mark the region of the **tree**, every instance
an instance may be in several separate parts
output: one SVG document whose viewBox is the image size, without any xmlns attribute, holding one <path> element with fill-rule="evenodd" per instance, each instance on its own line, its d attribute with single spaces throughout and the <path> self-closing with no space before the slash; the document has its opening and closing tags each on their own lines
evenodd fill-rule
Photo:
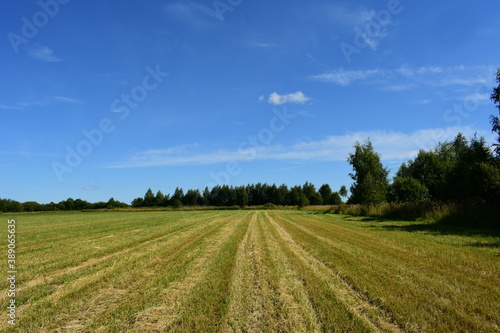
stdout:
<svg viewBox="0 0 500 333">
<path fill-rule="evenodd" d="M 398 201 L 420 201 L 414 196 L 418 188 L 424 192 L 422 188 L 427 188 L 431 201 L 455 202 L 460 203 L 473 204 L 496 203 L 500 197 L 500 159 L 494 157 L 493 153 L 483 137 L 474 137 L 469 141 L 460 132 L 452 142 L 439 143 L 437 147 L 429 152 L 421 150 L 415 160 L 402 164 L 396 176 L 395 181 L 391 189 L 392 199 Z M 410 185 L 411 180 L 401 181 L 408 178 L 417 180 Z M 393 196 L 399 196 L 399 200 Z"/>
<path fill-rule="evenodd" d="M 355 152 L 348 157 L 348 162 L 352 165 L 354 172 L 349 175 L 354 181 L 351 187 L 351 193 L 350 202 L 354 204 L 377 204 L 386 201 L 388 190 L 388 175 L 389 171 L 384 167 L 380 161 L 380 155 L 374 151 L 372 144 L 369 139 L 363 144 L 356 142 L 354 146 Z"/>
<path fill-rule="evenodd" d="M 208 206 L 210 201 L 209 200 L 210 196 L 210 192 L 208 186 L 206 186 L 203 192 L 203 204 L 204 206 Z"/>
<path fill-rule="evenodd" d="M 430 199 L 429 191 L 426 186 L 416 179 L 409 177 L 395 177 L 395 178 L 391 187 L 391 195 L 394 201 L 400 203 L 417 203 L 428 202 Z"/>
<path fill-rule="evenodd" d="M 184 193 L 182 188 L 176 187 L 174 194 L 171 198 L 172 205 L 177 208 L 181 206 L 184 201 Z M 179 204 L 180 202 L 180 206 Z"/>
<path fill-rule="evenodd" d="M 136 208 L 140 207 L 144 207 L 144 199 L 139 197 L 140 198 L 136 198 L 131 202 L 132 206 Z"/>
<path fill-rule="evenodd" d="M 155 205 L 155 196 L 152 190 L 149 188 L 144 197 L 144 200 L 143 205 L 147 207 L 150 207 Z"/>
<path fill-rule="evenodd" d="M 203 200 L 203 199 L 199 190 L 198 189 L 192 190 L 194 189 L 189 189 L 184 197 L 183 202 L 185 205 L 192 206 L 197 206 L 202 204 Z"/>
<path fill-rule="evenodd" d="M 300 209 L 306 206 L 309 206 L 310 204 L 310 203 L 307 197 L 303 192 L 300 196 L 298 203 L 298 208 Z"/>
<path fill-rule="evenodd" d="M 276 204 L 279 205 L 285 206 L 287 203 L 288 199 L 288 195 L 289 191 L 287 185 L 283 184 L 279 186 L 276 200 Z"/>
<path fill-rule="evenodd" d="M 330 197 L 329 204 L 332 205 L 341 205 L 343 203 L 341 198 L 338 192 L 333 192 L 331 196 Z"/>
<path fill-rule="evenodd" d="M 323 184 L 319 189 L 319 193 L 322 198 L 322 201 L 324 205 L 329 205 L 331 200 L 332 192 L 331 188 L 329 184 Z"/>
<path fill-rule="evenodd" d="M 240 186 L 235 189 L 235 204 L 239 206 L 241 208 L 243 208 L 248 205 L 249 200 L 247 191 L 245 187 L 244 186 Z"/>
<path fill-rule="evenodd" d="M 106 205 L 106 208 L 110 209 L 118 207 L 118 203 L 112 196 L 108 201 Z"/>
<path fill-rule="evenodd" d="M 348 194 L 347 189 L 345 185 L 342 185 L 338 193 L 341 197 L 346 198 Z"/>
<path fill-rule="evenodd" d="M 495 150 L 497 157 L 500 157 L 500 121 L 499 117 L 494 117 L 496 116 L 491 115 L 490 119 L 492 126 L 492 131 L 498 134 L 497 142 L 499 143 L 495 144 L 494 143 Z M 500 67 L 497 71 L 496 78 L 498 85 L 495 89 L 494 87 L 491 97 L 492 100 L 500 112 Z"/>
<path fill-rule="evenodd" d="M 165 202 L 165 196 L 159 189 L 155 197 L 155 205 L 158 206 L 163 206 Z"/>
<path fill-rule="evenodd" d="M 302 191 L 305 195 L 312 206 L 313 205 L 320 205 L 322 204 L 322 200 L 321 196 L 316 190 L 314 185 L 308 182 L 306 182 L 303 186 Z"/>
<path fill-rule="evenodd" d="M 300 202 L 302 194 L 302 188 L 299 186 L 296 186 L 292 187 L 289 193 L 289 204 L 294 205 L 300 205 Z"/>
<path fill-rule="evenodd" d="M 411 160 L 406 163 L 403 163 L 396 175 L 398 177 L 411 177 L 416 179 L 426 187 L 427 187 L 432 200 L 437 201 L 445 201 L 449 200 L 451 194 L 448 188 L 448 181 L 447 179 L 453 166 L 454 155 L 451 143 L 447 142 L 441 143 L 432 151 L 428 151 L 420 150 L 415 160 Z"/>
</svg>

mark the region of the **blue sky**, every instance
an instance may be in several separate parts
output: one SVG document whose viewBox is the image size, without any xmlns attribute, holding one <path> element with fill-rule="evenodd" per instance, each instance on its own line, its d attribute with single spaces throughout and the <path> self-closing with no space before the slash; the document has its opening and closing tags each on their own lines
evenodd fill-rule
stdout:
<svg viewBox="0 0 500 333">
<path fill-rule="evenodd" d="M 317 186 L 328 182 L 334 190 L 351 183 L 346 159 L 355 141 L 370 138 L 385 163 L 394 173 L 402 161 L 413 158 L 419 149 L 429 149 L 439 141 L 450 140 L 460 131 L 470 137 L 476 132 L 493 142 L 488 116 L 497 112 L 489 98 L 500 57 L 500 3 L 496 0 L 472 1 L 335 1 L 187 0 L 107 1 L 44 0 L 38 1 L 2 1 L 0 13 L 1 48 L 0 105 L 2 128 L 0 135 L 0 197 L 21 201 L 56 202 L 70 197 L 103 202 L 111 197 L 126 202 L 143 195 L 148 188 L 170 194 L 177 186 L 187 189 L 226 183 L 234 185 L 262 182 L 295 185 L 310 181 Z"/>
</svg>

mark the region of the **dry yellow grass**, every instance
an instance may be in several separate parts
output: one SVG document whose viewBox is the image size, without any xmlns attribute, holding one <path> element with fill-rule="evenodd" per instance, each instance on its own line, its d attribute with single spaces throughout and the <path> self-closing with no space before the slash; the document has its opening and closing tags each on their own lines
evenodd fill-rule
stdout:
<svg viewBox="0 0 500 333">
<path fill-rule="evenodd" d="M 18 242 L 19 277 L 17 295 L 17 325 L 11 328 L 6 321 L 7 295 L 1 295 L 0 331 L 13 332 L 413 332 L 499 332 L 500 316 L 497 310 L 500 303 L 500 260 L 497 237 L 476 235 L 442 235 L 424 231 L 404 232 L 410 222 L 370 222 L 336 216 L 287 210 L 277 211 L 240 211 L 132 212 L 18 215 Z M 0 246 L 6 245 L 3 236 Z"/>
</svg>

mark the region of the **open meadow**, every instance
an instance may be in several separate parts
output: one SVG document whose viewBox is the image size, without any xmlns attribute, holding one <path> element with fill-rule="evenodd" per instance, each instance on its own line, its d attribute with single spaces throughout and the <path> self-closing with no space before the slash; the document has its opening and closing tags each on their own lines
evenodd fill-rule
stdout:
<svg viewBox="0 0 500 333">
<path fill-rule="evenodd" d="M 16 219 L 16 326 L 8 325 L 6 309 L 9 301 L 6 291 L 0 295 L 1 309 L 0 331 L 25 332 L 428 332 L 500 332 L 500 237 L 475 233 L 442 233 L 421 222 L 379 221 L 307 211 L 287 210 L 200 211 L 100 212 L 24 214 L 3 215 L 4 220 Z M 6 276 L 7 256 L 3 249 L 4 256 L 2 290 L 8 290 Z M 1 233 L 1 248 L 7 249 L 7 227 Z"/>
</svg>

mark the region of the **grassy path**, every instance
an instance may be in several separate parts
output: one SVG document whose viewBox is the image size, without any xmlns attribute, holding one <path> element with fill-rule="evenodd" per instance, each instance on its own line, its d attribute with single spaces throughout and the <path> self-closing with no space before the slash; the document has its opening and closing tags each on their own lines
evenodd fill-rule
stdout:
<svg viewBox="0 0 500 333">
<path fill-rule="evenodd" d="M 189 212 L 131 212 L 16 215 L 18 239 L 17 324 L 14 329 L 7 324 L 5 309 L 9 300 L 5 292 L 0 295 L 0 332 L 6 332 L 493 332 L 500 331 L 500 255 L 498 238 L 474 235 L 442 235 L 424 231 L 407 232 L 400 229 L 412 222 L 370 222 L 336 216 L 294 211 L 193 211 Z M 5 229 L 1 235 L 0 246 L 6 247 Z M 2 278 L 0 286 L 6 288 L 6 281 Z"/>
</svg>

